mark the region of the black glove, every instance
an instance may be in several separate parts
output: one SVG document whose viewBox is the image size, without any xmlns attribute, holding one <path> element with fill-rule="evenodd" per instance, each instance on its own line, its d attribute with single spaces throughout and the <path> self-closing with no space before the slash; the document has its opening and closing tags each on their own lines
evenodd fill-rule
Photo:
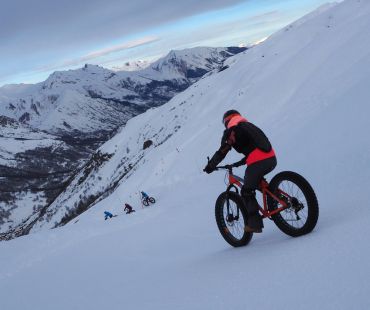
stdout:
<svg viewBox="0 0 370 310">
<path fill-rule="evenodd" d="M 232 164 L 231 166 L 234 167 L 239 167 L 246 164 L 246 157 L 245 157 L 239 161 Z"/>
<path fill-rule="evenodd" d="M 210 161 L 203 170 L 205 172 L 208 174 L 209 174 L 216 170 L 216 168 L 214 164 Z"/>
<path fill-rule="evenodd" d="M 206 167 L 202 170 L 209 174 L 216 170 L 217 165 L 222 161 L 224 157 L 221 153 L 220 151 L 217 151 L 209 161 L 208 159 L 208 165 L 207 163 Z"/>
</svg>

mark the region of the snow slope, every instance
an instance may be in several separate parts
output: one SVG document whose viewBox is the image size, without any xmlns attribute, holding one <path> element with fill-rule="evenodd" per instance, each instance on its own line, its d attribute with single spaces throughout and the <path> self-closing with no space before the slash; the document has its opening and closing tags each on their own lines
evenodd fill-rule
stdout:
<svg viewBox="0 0 370 310">
<path fill-rule="evenodd" d="M 367 241 L 370 224 L 368 163 L 370 159 L 369 122 L 369 109 L 370 42 L 364 34 L 370 29 L 370 1 L 347 0 L 287 27 L 248 52 L 228 59 L 229 68 L 201 80 L 163 106 L 149 111 L 129 121 L 125 129 L 101 147 L 100 152 L 114 155 L 90 171 L 80 185 L 76 183 L 59 198 L 61 203 L 50 212 L 51 222 L 40 221 L 34 230 L 52 227 L 51 223 L 58 222 L 66 211 L 65 205 L 72 205 L 81 194 L 89 195 L 112 188 L 113 192 L 66 226 L 56 230 L 47 230 L 0 244 L 0 296 L 5 309 L 39 308 L 70 309 L 250 309 L 368 309 L 370 302 L 370 251 Z M 301 173 L 314 185 L 320 204 L 320 218 L 317 228 L 309 235 L 294 239 L 283 234 L 270 222 L 266 220 L 264 234 L 254 236 L 250 246 L 238 249 L 230 248 L 219 234 L 214 219 L 213 206 L 218 194 L 225 189 L 222 172 L 206 175 L 202 172 L 207 156 L 217 149 L 222 131 L 221 116 L 228 108 L 236 108 L 265 130 L 277 151 L 279 164 L 274 173 L 287 169 Z M 156 197 L 158 202 L 152 208 L 140 209 L 137 192 L 142 189 Z M 122 209 L 122 202 L 128 202 L 138 209 L 134 215 L 124 215 Z M 104 209 L 120 215 L 108 221 L 103 220 Z M 149 138 L 155 145 L 143 152 L 142 143 Z M 241 157 L 235 154 L 228 156 L 228 163 Z"/>
<path fill-rule="evenodd" d="M 218 70 L 226 58 L 245 50 L 245 48 L 215 48 L 200 47 L 179 51 L 172 51 L 166 56 L 160 59 L 144 70 L 133 72 L 114 72 L 98 66 L 86 65 L 82 69 L 55 72 L 44 82 L 33 85 L 8 85 L 0 88 L 0 232 L 7 232 L 10 228 L 15 229 L 37 209 L 41 213 L 54 199 L 59 194 L 80 164 L 86 163 L 93 152 L 113 135 L 115 131 L 135 115 L 142 113 L 149 108 L 163 104 L 207 73 Z M 33 138 L 35 131 L 40 134 L 40 130 L 49 133 L 48 139 Z M 6 128 L 1 125 L 3 119 L 13 119 L 12 127 L 8 124 Z M 23 216 L 17 217 L 19 205 L 26 211 Z M 40 179 L 39 172 L 43 174 Z M 52 175 L 46 176 L 50 171 Z"/>
</svg>

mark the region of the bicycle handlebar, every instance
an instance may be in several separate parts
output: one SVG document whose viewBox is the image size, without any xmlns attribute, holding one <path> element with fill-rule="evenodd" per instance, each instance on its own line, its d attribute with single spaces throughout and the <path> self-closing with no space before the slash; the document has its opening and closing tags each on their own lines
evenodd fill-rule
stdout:
<svg viewBox="0 0 370 310">
<path fill-rule="evenodd" d="M 223 166 L 219 166 L 215 167 L 216 170 L 223 169 L 232 170 L 233 166 L 231 165 L 227 165 Z"/>
<path fill-rule="evenodd" d="M 226 169 L 224 170 L 229 170 L 230 174 L 231 173 L 233 168 L 237 166 L 234 166 L 235 162 L 234 164 L 229 164 L 227 165 L 221 166 L 217 166 L 216 165 L 215 170 Z M 208 156 L 207 158 L 208 164 L 210 160 L 210 159 Z"/>
</svg>

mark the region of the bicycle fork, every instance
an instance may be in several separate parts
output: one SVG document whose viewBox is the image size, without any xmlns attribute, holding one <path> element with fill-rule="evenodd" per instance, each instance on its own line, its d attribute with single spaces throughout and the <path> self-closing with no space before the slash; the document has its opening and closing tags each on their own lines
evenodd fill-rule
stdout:
<svg viewBox="0 0 370 310">
<path fill-rule="evenodd" d="M 237 206 L 236 210 L 237 208 L 235 217 L 232 211 L 230 211 L 230 201 L 228 196 L 229 190 L 230 192 L 231 187 L 234 187 L 235 188 L 237 193 L 238 193 L 238 189 L 235 186 L 230 186 L 227 190 L 226 195 L 227 213 L 227 219 L 226 217 L 227 222 L 232 223 L 234 221 L 238 221 L 239 219 L 239 212 L 240 212 L 238 207 Z"/>
</svg>

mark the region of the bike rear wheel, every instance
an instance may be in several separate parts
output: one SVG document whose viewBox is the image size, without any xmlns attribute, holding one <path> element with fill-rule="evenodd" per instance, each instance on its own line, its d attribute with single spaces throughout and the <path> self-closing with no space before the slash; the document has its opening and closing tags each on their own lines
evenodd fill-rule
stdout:
<svg viewBox="0 0 370 310">
<path fill-rule="evenodd" d="M 215 216 L 218 228 L 221 234 L 225 240 L 231 245 L 235 247 L 239 247 L 247 245 L 250 241 L 254 233 L 246 232 L 245 227 L 247 224 L 247 212 L 242 199 L 237 193 L 233 192 L 223 192 L 218 198 L 216 202 L 215 209 Z"/>
<path fill-rule="evenodd" d="M 152 197 L 149 198 L 150 203 L 154 204 L 156 202 L 154 198 Z"/>
<path fill-rule="evenodd" d="M 276 195 L 280 199 L 287 203 L 289 207 L 271 217 L 279 229 L 288 235 L 295 237 L 309 233 L 313 230 L 317 223 L 319 214 L 319 210 L 317 198 L 313 189 L 306 179 L 294 172 L 289 171 L 285 171 L 274 176 L 269 185 L 270 191 Z M 269 195 L 267 201 L 269 210 L 272 211 L 282 206 Z"/>
</svg>

